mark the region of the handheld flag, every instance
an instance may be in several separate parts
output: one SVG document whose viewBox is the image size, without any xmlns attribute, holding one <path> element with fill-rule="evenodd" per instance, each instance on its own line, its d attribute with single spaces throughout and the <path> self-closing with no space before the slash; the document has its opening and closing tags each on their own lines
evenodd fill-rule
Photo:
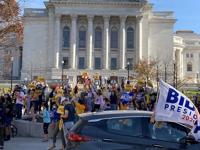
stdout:
<svg viewBox="0 0 200 150">
<path fill-rule="evenodd" d="M 195 106 L 189 98 L 188 98 L 183 94 L 170 85 L 164 82 L 165 81 L 160 81 L 160 91 L 158 100 L 155 111 L 155 120 L 158 121 L 164 121 L 175 122 L 184 124 L 194 127 L 199 117 L 199 113 L 196 107 Z"/>
</svg>

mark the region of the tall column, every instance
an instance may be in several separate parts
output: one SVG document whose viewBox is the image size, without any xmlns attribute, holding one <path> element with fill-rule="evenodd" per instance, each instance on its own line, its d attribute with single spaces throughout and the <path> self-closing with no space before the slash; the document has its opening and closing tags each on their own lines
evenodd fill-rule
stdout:
<svg viewBox="0 0 200 150">
<path fill-rule="evenodd" d="M 125 69 L 126 59 L 126 26 L 125 24 L 126 20 L 126 16 L 121 16 L 120 19 L 120 69 Z"/>
<path fill-rule="evenodd" d="M 54 54 L 54 68 L 59 69 L 59 64 L 60 50 L 60 28 L 61 28 L 60 24 L 60 20 L 61 16 L 59 15 L 57 15 L 55 19 L 55 35 L 54 44 L 55 48 L 54 51 L 55 49 Z"/>
<path fill-rule="evenodd" d="M 110 41 L 109 28 L 109 24 L 110 16 L 104 16 L 104 45 L 103 60 L 104 64 L 103 65 L 104 67 L 103 68 L 107 70 L 109 69 L 109 61 L 110 47 Z"/>
<path fill-rule="evenodd" d="M 73 69 L 76 69 L 76 38 L 77 32 L 76 34 L 77 30 L 76 32 L 77 28 L 77 15 L 72 15 L 71 18 L 72 22 L 71 23 L 71 36 L 70 34 L 71 40 L 71 45 L 70 43 L 71 47 L 70 56 L 71 62 L 70 60 L 71 64 L 71 68 Z"/>
<path fill-rule="evenodd" d="M 88 15 L 88 41 L 87 48 L 88 46 L 87 51 L 87 65 L 88 69 L 92 69 L 93 59 L 93 20 L 94 16 L 90 15 L 89 17 Z"/>
<path fill-rule="evenodd" d="M 48 44 L 47 57 L 48 55 L 47 59 L 48 59 L 47 67 L 50 68 L 54 67 L 54 61 L 51 60 L 54 60 L 54 28 L 55 30 L 54 25 L 55 21 L 54 23 L 54 18 L 53 9 L 49 9 L 48 16 L 49 14 L 48 21 Z"/>
<path fill-rule="evenodd" d="M 141 58 L 142 60 L 142 34 L 141 27 L 142 29 L 141 25 L 141 22 L 142 16 L 138 16 L 137 18 L 136 16 L 136 64 Z"/>
</svg>

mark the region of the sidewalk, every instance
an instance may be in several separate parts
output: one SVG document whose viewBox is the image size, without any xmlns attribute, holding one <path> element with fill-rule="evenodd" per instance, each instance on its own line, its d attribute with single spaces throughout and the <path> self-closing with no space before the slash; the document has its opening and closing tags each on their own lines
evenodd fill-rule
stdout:
<svg viewBox="0 0 200 150">
<path fill-rule="evenodd" d="M 10 141 L 6 142 L 5 143 L 4 150 L 46 150 L 52 145 L 52 141 L 51 139 L 47 142 L 42 142 L 41 139 L 37 138 L 31 138 L 19 137 L 15 137 L 17 138 L 12 138 Z M 56 147 L 57 146 L 55 150 L 59 150 L 61 147 L 61 142 L 59 138 L 57 141 Z"/>
</svg>

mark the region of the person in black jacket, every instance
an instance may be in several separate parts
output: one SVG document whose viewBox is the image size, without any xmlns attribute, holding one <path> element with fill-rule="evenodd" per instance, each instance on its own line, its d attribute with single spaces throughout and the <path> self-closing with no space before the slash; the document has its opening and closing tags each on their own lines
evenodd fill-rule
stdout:
<svg viewBox="0 0 200 150">
<path fill-rule="evenodd" d="M 11 130 L 11 124 L 14 114 L 13 110 L 13 106 L 12 99 L 9 94 L 6 94 L 4 95 L 6 108 L 5 119 L 5 139 L 6 141 L 10 140 Z"/>
<path fill-rule="evenodd" d="M 5 120 L 5 108 L 4 101 L 4 97 L 1 96 L 0 99 L 0 149 L 3 149 L 4 143 L 4 134 Z"/>
</svg>

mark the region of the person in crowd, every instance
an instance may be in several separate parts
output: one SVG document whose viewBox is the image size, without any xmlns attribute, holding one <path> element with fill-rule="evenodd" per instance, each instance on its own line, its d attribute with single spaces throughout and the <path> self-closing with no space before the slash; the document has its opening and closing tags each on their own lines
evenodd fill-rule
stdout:
<svg viewBox="0 0 200 150">
<path fill-rule="evenodd" d="M 56 146 L 56 138 L 59 132 L 61 133 L 62 146 L 62 150 L 64 150 L 66 146 L 65 135 L 68 130 L 73 126 L 75 120 L 75 116 L 76 112 L 74 107 L 69 100 L 69 98 L 62 97 L 61 100 L 61 105 L 59 106 L 57 111 L 60 115 L 59 121 L 57 122 L 54 130 L 53 139 L 53 144 L 49 149 L 49 150 L 53 150 Z"/>
<path fill-rule="evenodd" d="M 5 120 L 5 116 L 6 110 L 4 102 L 4 98 L 2 95 L 0 98 L 0 150 L 4 149 L 4 134 Z"/>
<path fill-rule="evenodd" d="M 5 141 L 6 141 L 10 140 L 11 134 L 11 124 L 13 117 L 14 114 L 13 109 L 13 105 L 12 100 L 9 94 L 5 94 L 4 99 L 5 97 L 6 106 L 5 121 Z"/>
<path fill-rule="evenodd" d="M 79 91 L 77 84 L 74 88 L 74 90 L 73 90 L 75 95 L 78 94 L 78 89 Z"/>
<path fill-rule="evenodd" d="M 35 122 L 36 122 L 36 118 L 37 108 L 37 95 L 35 89 L 32 89 L 30 92 L 30 110 L 32 118 L 32 121 Z"/>
<path fill-rule="evenodd" d="M 56 94 L 55 89 L 55 87 L 53 87 L 52 90 L 49 95 L 50 107 L 50 109 L 51 111 L 55 103 L 53 100 L 53 98 Z"/>
<path fill-rule="evenodd" d="M 108 98 L 104 98 L 105 103 L 104 110 L 105 111 L 113 110 L 111 108 L 110 100 Z"/>
<path fill-rule="evenodd" d="M 118 108 L 118 100 L 117 95 L 115 90 L 114 89 L 111 91 L 110 100 L 110 104 L 111 110 L 117 110 Z"/>
<path fill-rule="evenodd" d="M 101 90 L 99 89 L 96 94 L 93 90 L 93 94 L 95 95 L 94 103 L 94 107 L 93 112 L 102 110 L 103 109 L 105 104 L 102 94 Z"/>
<path fill-rule="evenodd" d="M 29 88 L 27 91 L 27 95 L 25 97 L 25 110 L 24 114 L 29 115 L 30 114 L 31 106 L 31 93 L 30 95 L 31 91 Z"/>
<path fill-rule="evenodd" d="M 50 117 L 50 113 L 48 109 L 48 103 L 44 103 L 43 106 L 43 125 L 44 137 L 43 142 L 47 142 L 48 140 L 48 131 L 49 125 L 51 121 Z"/>
<path fill-rule="evenodd" d="M 68 132 L 72 127 L 74 124 L 76 120 L 76 111 L 73 104 L 71 103 L 69 98 L 65 98 L 64 103 L 63 101 L 64 105 L 64 115 L 61 115 L 61 117 L 63 120 L 64 125 L 63 132 L 65 138 Z M 66 142 L 64 146 L 63 144 L 63 148 L 67 147 L 66 146 Z"/>
<path fill-rule="evenodd" d="M 146 106 L 145 95 L 143 88 L 139 87 L 137 90 L 137 92 L 135 96 L 135 99 L 137 110 L 146 110 Z"/>
<path fill-rule="evenodd" d="M 64 107 L 62 102 L 61 104 L 61 97 L 59 97 L 59 105 L 58 105 L 55 103 L 52 107 L 52 108 L 54 111 L 53 116 L 54 114 L 53 119 L 53 131 L 54 129 L 53 134 L 53 142 L 52 146 L 47 150 L 54 150 L 56 148 L 56 144 L 57 136 L 61 129 L 59 127 L 62 122 L 61 117 L 62 114 L 64 114 Z M 65 143 L 65 140 L 63 140 L 63 136 L 61 134 L 62 143 Z M 56 109 L 56 113 L 55 111 Z"/>
<path fill-rule="evenodd" d="M 77 103 L 75 100 L 75 104 L 76 112 L 77 114 L 81 114 L 84 113 L 86 108 L 83 100 L 79 99 L 78 99 Z"/>
<path fill-rule="evenodd" d="M 17 92 L 16 90 L 16 117 L 17 119 L 21 119 L 22 117 L 22 109 L 24 105 L 24 94 L 22 90 L 21 92 L 20 88 Z"/>
<path fill-rule="evenodd" d="M 88 89 L 86 96 L 85 94 L 86 103 L 87 111 L 90 112 L 93 110 L 94 106 L 94 100 L 93 102 L 94 96 L 92 92 L 91 88 L 89 88 L 89 91 Z"/>
</svg>

